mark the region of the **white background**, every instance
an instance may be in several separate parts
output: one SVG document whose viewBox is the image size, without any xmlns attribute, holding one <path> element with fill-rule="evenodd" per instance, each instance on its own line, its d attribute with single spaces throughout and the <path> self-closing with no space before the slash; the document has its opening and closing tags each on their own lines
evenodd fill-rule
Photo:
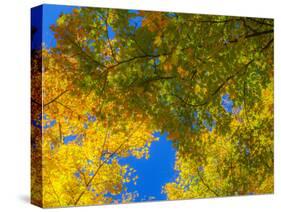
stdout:
<svg viewBox="0 0 281 212">
<path fill-rule="evenodd" d="M 281 62 L 280 54 L 281 50 L 280 42 L 281 34 L 281 6 L 278 0 L 180 0 L 65 0 L 51 0 L 47 1 L 27 0 L 2 0 L 0 12 L 0 81 L 0 182 L 0 211 L 39 211 L 39 208 L 29 204 L 30 181 L 29 177 L 30 163 L 30 121 L 29 117 L 30 109 L 30 88 L 29 49 L 30 43 L 29 39 L 30 31 L 30 8 L 43 3 L 49 3 L 92 6 L 135 9 L 157 10 L 196 13 L 229 15 L 265 17 L 275 18 L 275 38 L 274 42 L 275 48 L 275 195 L 270 195 L 194 200 L 157 202 L 151 203 L 138 203 L 122 205 L 113 205 L 58 209 L 52 209 L 52 211 L 64 211 L 68 210 L 75 211 L 130 211 L 147 211 L 151 210 L 158 211 L 201 211 L 205 210 L 212 211 L 237 211 L 241 210 L 260 211 L 281 211 L 281 178 L 280 159 L 281 147 L 280 143 L 281 133 L 280 129 L 281 125 L 280 103 L 281 95 L 281 81 L 279 69 Z"/>
</svg>

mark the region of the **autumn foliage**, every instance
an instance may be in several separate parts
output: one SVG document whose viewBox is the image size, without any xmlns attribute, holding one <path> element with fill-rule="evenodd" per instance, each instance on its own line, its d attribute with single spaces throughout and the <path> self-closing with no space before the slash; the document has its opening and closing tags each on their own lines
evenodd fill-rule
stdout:
<svg viewBox="0 0 281 212">
<path fill-rule="evenodd" d="M 56 43 L 55 47 L 43 48 L 39 53 L 32 55 L 32 146 L 32 182 L 33 202 L 44 207 L 52 207 L 133 202 L 136 194 L 127 192 L 126 182 L 137 182 L 135 171 L 128 165 L 121 165 L 117 159 L 132 156 L 138 158 L 149 158 L 149 149 L 152 142 L 158 142 L 152 132 L 168 132 L 176 152 L 176 161 L 174 169 L 178 174 L 177 178 L 163 186 L 163 191 L 170 200 L 178 199 L 273 193 L 273 187 L 273 24 L 273 20 L 267 19 L 154 12 L 88 8 L 79 8 L 68 14 L 63 14 L 51 28 L 54 33 Z"/>
</svg>

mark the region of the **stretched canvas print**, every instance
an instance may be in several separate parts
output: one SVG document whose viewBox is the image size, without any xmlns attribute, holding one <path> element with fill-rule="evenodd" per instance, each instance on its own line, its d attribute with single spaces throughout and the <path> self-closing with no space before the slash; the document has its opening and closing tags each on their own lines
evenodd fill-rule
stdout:
<svg viewBox="0 0 281 212">
<path fill-rule="evenodd" d="M 273 112 L 273 54 L 274 32 L 272 19 L 146 11 L 54 5 L 43 5 L 31 9 L 31 71 L 32 81 L 31 104 L 32 109 L 31 120 L 31 161 L 32 165 L 31 176 L 32 186 L 31 191 L 32 203 L 41 207 L 58 207 L 168 200 L 219 197 L 243 195 L 269 194 L 274 192 Z"/>
</svg>

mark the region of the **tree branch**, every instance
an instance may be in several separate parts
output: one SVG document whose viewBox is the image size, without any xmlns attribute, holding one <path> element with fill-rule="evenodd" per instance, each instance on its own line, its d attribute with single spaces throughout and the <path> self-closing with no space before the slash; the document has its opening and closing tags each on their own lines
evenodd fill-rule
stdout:
<svg viewBox="0 0 281 212">
<path fill-rule="evenodd" d="M 211 192 L 217 196 L 220 196 L 217 192 L 210 188 L 210 187 L 204 180 L 200 173 L 199 169 L 197 167 L 197 172 L 200 179 L 204 186 L 208 188 L 207 189 L 211 191 Z"/>
<path fill-rule="evenodd" d="M 43 105 L 35 100 L 36 99 L 31 98 L 31 103 L 37 104 L 37 105 L 41 106 Z"/>
<path fill-rule="evenodd" d="M 186 101 L 181 97 L 175 94 L 171 94 L 171 95 L 176 97 L 187 106 L 196 107 L 201 106 L 208 105 L 214 96 L 216 96 L 223 87 L 231 80 L 238 75 L 243 71 L 246 71 L 248 67 L 254 60 L 255 59 L 253 59 L 246 64 L 245 65 L 242 69 L 238 70 L 235 74 L 231 75 L 224 80 L 216 89 L 214 92 L 212 92 L 210 96 L 204 101 L 200 103 L 193 104 Z"/>
<path fill-rule="evenodd" d="M 256 32 L 249 34 L 245 35 L 244 38 L 250 38 L 259 36 L 269 34 L 274 32 L 274 30 L 272 29 L 264 31 Z M 239 39 L 238 38 L 228 41 L 231 43 L 235 43 L 239 41 Z"/>
<path fill-rule="evenodd" d="M 265 25 L 273 27 L 273 24 L 266 23 L 266 22 L 255 19 L 251 18 L 248 18 L 248 20 L 255 22 L 262 25 Z"/>
<path fill-rule="evenodd" d="M 107 66 L 107 71 L 116 67 L 125 63 L 127 63 L 131 62 L 135 60 L 147 58 L 157 58 L 157 57 L 169 55 L 169 53 L 163 53 L 165 54 L 151 55 L 147 54 L 143 55 L 135 56 L 128 59 L 126 59 L 115 64 L 108 67 Z"/>
<path fill-rule="evenodd" d="M 80 53 L 81 57 L 83 55 L 91 61 L 98 65 L 99 66 L 103 67 L 103 68 L 107 67 L 105 65 L 101 63 L 96 60 L 90 55 L 85 52 L 81 46 L 74 41 L 68 36 L 66 36 L 66 39 L 75 46 Z"/>
<path fill-rule="evenodd" d="M 56 97 L 50 101 L 44 104 L 43 107 L 45 107 L 57 100 L 59 98 L 67 92 L 70 90 L 66 90 L 61 93 Z"/>
<path fill-rule="evenodd" d="M 116 56 L 113 50 L 109 36 L 108 25 L 108 12 L 106 15 L 106 18 L 104 18 L 106 29 L 106 34 L 108 42 L 111 52 L 111 54 L 115 62 L 119 62 L 118 61 L 116 58 Z"/>
<path fill-rule="evenodd" d="M 140 124 L 141 125 L 138 125 L 136 129 L 132 131 L 133 132 L 129 135 L 128 135 L 127 139 L 123 142 L 116 148 L 114 152 L 112 152 L 108 158 L 101 163 L 97 169 L 94 174 L 90 179 L 86 185 L 86 188 L 90 185 L 99 172 L 100 170 L 109 160 L 110 159 L 116 154 L 117 154 L 120 149 L 125 145 L 134 134 L 137 130 L 143 123 L 142 121 Z M 77 199 L 74 203 L 74 205 L 77 205 L 80 200 L 85 193 L 87 191 L 85 190 L 82 192 L 81 192 Z"/>
<path fill-rule="evenodd" d="M 178 77 L 174 76 L 154 76 L 156 77 L 152 77 L 138 83 L 140 84 L 138 85 L 142 85 L 152 83 L 152 82 L 164 80 L 168 80 L 173 79 Z M 128 87 L 128 88 L 134 86 L 134 85 L 138 80 L 137 78 L 131 82 Z"/>
</svg>

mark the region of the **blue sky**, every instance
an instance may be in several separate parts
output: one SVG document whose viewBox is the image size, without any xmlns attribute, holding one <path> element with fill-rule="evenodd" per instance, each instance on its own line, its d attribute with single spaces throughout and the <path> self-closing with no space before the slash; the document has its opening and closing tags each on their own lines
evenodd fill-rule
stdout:
<svg viewBox="0 0 281 212">
<path fill-rule="evenodd" d="M 137 170 L 138 180 L 136 186 L 132 183 L 127 185 L 128 191 L 133 192 L 131 191 L 137 190 L 139 194 L 136 200 L 138 201 L 147 200 L 151 197 L 155 197 L 156 200 L 166 200 L 166 195 L 161 192 L 162 188 L 167 182 L 171 182 L 176 178 L 177 174 L 174 170 L 175 156 L 176 152 L 172 145 L 172 142 L 167 139 L 167 133 L 162 134 L 158 133 L 155 133 L 154 136 L 159 138 L 159 141 L 152 143 L 149 152 L 150 152 L 150 156 L 148 160 L 144 159 L 138 159 L 131 157 L 118 160 L 122 164 L 130 164 L 131 167 Z"/>
<path fill-rule="evenodd" d="M 41 48 L 42 36 L 42 26 L 41 28 L 42 22 L 42 7 L 40 6 L 38 7 L 35 8 L 37 9 L 32 9 L 31 12 L 31 23 L 32 35 L 31 48 L 32 50 L 36 49 L 40 49 Z"/>
<path fill-rule="evenodd" d="M 128 191 L 131 192 L 137 191 L 139 195 L 136 199 L 136 201 L 140 201 L 149 200 L 150 197 L 154 197 L 157 200 L 166 200 L 166 195 L 162 193 L 162 186 L 176 178 L 176 174 L 174 171 L 175 154 L 176 152 L 172 145 L 171 141 L 167 140 L 167 133 L 161 134 L 156 132 L 153 136 L 159 137 L 159 141 L 153 142 L 149 150 L 150 154 L 149 159 L 137 159 L 133 157 L 123 158 L 119 159 L 120 164 L 128 164 L 135 169 L 138 176 L 137 184 L 129 183 L 127 185 Z M 38 31 L 35 33 L 32 45 L 32 49 L 39 48 L 41 43 L 40 35 L 42 32 L 40 28 L 41 21 L 43 24 L 42 28 L 43 30 L 43 42 L 47 48 L 56 46 L 56 41 L 54 37 L 54 33 L 51 31 L 50 26 L 56 23 L 57 18 L 63 13 L 69 13 L 76 7 L 53 5 L 43 5 L 43 21 L 40 17 L 40 9 L 32 13 L 32 25 L 37 27 Z M 140 27 L 142 19 L 141 17 L 137 17 L 130 20 L 130 25 Z M 64 143 L 67 144 L 73 141 L 77 138 L 77 135 L 69 135 L 64 138 Z M 115 34 L 111 27 L 109 27 L 109 36 L 112 40 Z M 52 127 L 55 123 L 54 120 L 53 124 L 47 127 Z M 130 10 L 133 13 L 138 11 Z"/>
<path fill-rule="evenodd" d="M 74 8 L 78 8 L 73 6 L 52 5 L 44 5 L 43 8 L 44 8 L 43 11 L 43 41 L 47 48 L 48 47 L 52 47 L 56 46 L 56 40 L 55 40 L 53 31 L 50 28 L 51 25 L 55 24 L 57 19 L 58 19 L 61 14 L 71 13 Z"/>
</svg>

